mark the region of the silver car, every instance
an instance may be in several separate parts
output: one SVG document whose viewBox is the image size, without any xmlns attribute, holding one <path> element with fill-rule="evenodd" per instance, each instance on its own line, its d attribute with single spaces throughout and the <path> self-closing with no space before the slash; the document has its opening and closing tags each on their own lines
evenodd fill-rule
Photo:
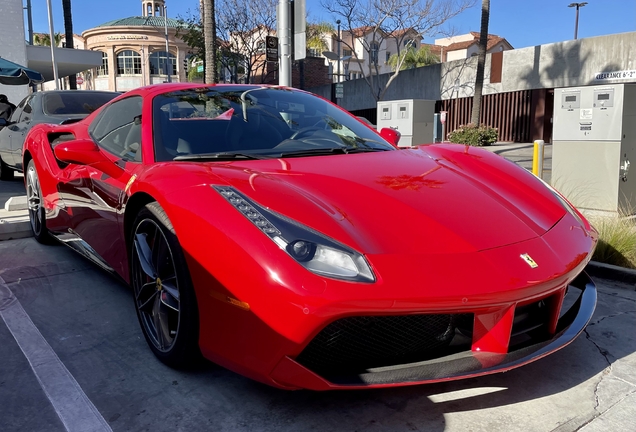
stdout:
<svg viewBox="0 0 636 432">
<path fill-rule="evenodd" d="M 120 94 L 116 92 L 100 91 L 89 91 L 64 90 L 60 91 L 45 91 L 33 93 L 23 99 L 12 114 L 9 121 L 0 118 L 0 180 L 12 180 L 15 171 L 22 171 L 21 151 L 26 134 L 34 125 L 42 123 L 65 124 L 75 122 L 84 118 L 92 112 Z"/>
</svg>

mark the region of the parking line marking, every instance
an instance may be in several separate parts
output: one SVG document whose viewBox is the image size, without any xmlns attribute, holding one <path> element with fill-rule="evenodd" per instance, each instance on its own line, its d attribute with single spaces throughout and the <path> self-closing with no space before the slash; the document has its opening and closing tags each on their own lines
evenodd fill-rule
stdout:
<svg viewBox="0 0 636 432">
<path fill-rule="evenodd" d="M 39 331 L 10 289 L 0 276 L 0 315 L 28 361 L 41 387 L 51 403 L 67 431 L 72 432 L 112 432 L 112 429 L 83 391 L 80 386 Z"/>
</svg>

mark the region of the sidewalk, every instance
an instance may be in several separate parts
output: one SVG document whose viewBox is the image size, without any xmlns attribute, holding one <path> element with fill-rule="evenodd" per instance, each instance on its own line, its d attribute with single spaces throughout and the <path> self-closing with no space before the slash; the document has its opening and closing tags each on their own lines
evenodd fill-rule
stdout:
<svg viewBox="0 0 636 432">
<path fill-rule="evenodd" d="M 20 210 L 9 211 L 5 207 L 8 200 L 12 197 L 25 197 L 25 192 L 23 176 L 16 172 L 14 180 L 6 181 L 0 181 L 0 241 L 28 237 L 32 235 L 27 211 L 23 209 L 25 206 L 20 206 Z"/>
</svg>

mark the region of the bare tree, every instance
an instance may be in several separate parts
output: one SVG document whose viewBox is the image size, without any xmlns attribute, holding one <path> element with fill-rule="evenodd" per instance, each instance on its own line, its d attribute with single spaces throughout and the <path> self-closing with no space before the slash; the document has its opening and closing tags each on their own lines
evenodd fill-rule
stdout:
<svg viewBox="0 0 636 432">
<path fill-rule="evenodd" d="M 376 100 L 382 100 L 388 88 L 399 74 L 406 56 L 400 55 L 405 43 L 415 37 L 422 38 L 426 35 L 442 34 L 442 26 L 449 20 L 474 5 L 474 0 L 321 0 L 321 6 L 333 15 L 341 19 L 344 36 L 341 43 L 351 51 L 354 60 L 359 61 L 368 58 L 368 70 L 362 74 Z M 379 62 L 377 56 L 377 50 L 388 38 L 396 41 L 398 63 L 386 83 L 379 79 Z M 357 44 L 361 44 L 364 56 L 357 49 Z"/>
<path fill-rule="evenodd" d="M 65 34 L 65 42 L 66 48 L 74 48 L 73 30 L 72 15 L 71 4 L 71 0 L 62 0 Z M 72 73 L 69 77 L 69 87 L 74 90 L 77 89 L 76 75 Z"/>
<path fill-rule="evenodd" d="M 214 0 L 202 0 L 201 5 L 203 9 L 201 13 L 203 17 L 203 26 L 205 46 L 205 82 L 209 84 L 215 83 L 217 82 L 216 51 L 216 33 L 215 10 L 215 4 Z"/>
<path fill-rule="evenodd" d="M 481 107 L 483 88 L 485 63 L 487 47 L 489 21 L 490 7 L 490 0 L 482 0 L 482 4 L 481 23 L 479 44 L 478 61 L 476 73 L 475 87 L 473 99 L 473 103 L 471 119 L 471 122 L 479 127 L 480 123 Z"/>
<path fill-rule="evenodd" d="M 221 0 L 217 14 L 220 34 L 229 38 L 227 51 L 240 56 L 246 82 L 252 82 L 255 76 L 259 75 L 262 82 L 267 75 L 267 63 L 265 59 L 265 37 L 276 33 L 276 18 L 277 0 Z M 236 56 L 228 56 L 229 59 L 236 58 Z"/>
</svg>

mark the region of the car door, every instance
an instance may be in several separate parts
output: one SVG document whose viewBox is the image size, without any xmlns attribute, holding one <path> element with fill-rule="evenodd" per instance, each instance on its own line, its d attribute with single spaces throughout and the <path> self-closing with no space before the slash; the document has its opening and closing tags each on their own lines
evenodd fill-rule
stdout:
<svg viewBox="0 0 636 432">
<path fill-rule="evenodd" d="M 28 131 L 32 126 L 34 111 L 34 105 L 36 97 L 35 94 L 26 98 L 23 106 L 21 110 L 20 115 L 15 124 L 9 126 L 10 132 L 10 152 L 8 165 L 16 166 L 21 164 L 21 153 L 25 138 Z"/>
<path fill-rule="evenodd" d="M 18 123 L 24 107 L 27 102 L 34 96 L 30 95 L 23 99 L 18 105 L 12 114 L 10 120 L 11 124 L 0 130 L 0 158 L 7 164 L 13 166 L 13 156 L 11 144 L 12 136 L 16 133 L 18 129 L 16 125 Z"/>
<path fill-rule="evenodd" d="M 85 166 L 85 178 L 75 180 L 84 185 L 90 184 L 90 200 L 76 203 L 80 208 L 81 218 L 74 218 L 73 229 L 82 240 L 113 269 L 122 270 L 116 267 L 125 261 L 126 253 L 123 235 L 123 202 L 125 195 L 125 189 L 128 182 L 141 165 L 141 122 L 142 98 L 137 95 L 117 101 L 106 107 L 89 127 L 89 134 L 105 156 L 122 169 L 121 175 L 114 177 L 90 165 Z"/>
</svg>

